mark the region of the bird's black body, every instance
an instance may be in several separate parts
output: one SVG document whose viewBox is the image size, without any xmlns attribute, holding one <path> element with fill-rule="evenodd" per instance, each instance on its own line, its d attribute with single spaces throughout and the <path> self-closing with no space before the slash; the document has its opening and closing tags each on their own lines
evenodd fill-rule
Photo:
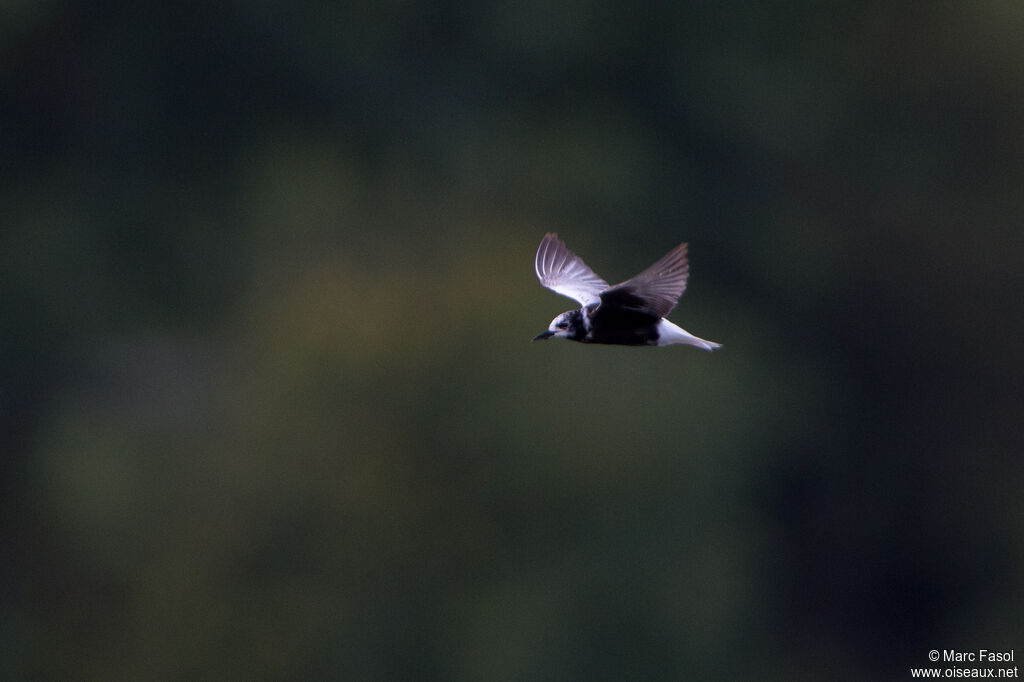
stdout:
<svg viewBox="0 0 1024 682">
<path fill-rule="evenodd" d="M 563 338 L 584 343 L 637 346 L 638 345 L 656 345 L 660 337 L 658 326 L 660 319 L 637 309 L 612 303 L 601 303 L 586 306 L 580 309 L 563 313 L 556 325 L 556 329 L 561 330 Z M 537 338 L 549 338 L 554 332 L 545 332 Z"/>
<path fill-rule="evenodd" d="M 623 345 L 656 345 L 659 337 L 657 326 L 659 318 L 635 309 L 603 302 L 583 308 L 583 314 L 589 318 L 590 326 L 589 333 L 580 341 L 592 343 Z"/>
</svg>

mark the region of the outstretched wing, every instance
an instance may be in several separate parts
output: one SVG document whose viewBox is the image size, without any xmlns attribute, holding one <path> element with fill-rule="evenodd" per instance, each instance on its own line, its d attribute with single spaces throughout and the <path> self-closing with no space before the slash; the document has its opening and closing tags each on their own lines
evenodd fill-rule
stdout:
<svg viewBox="0 0 1024 682">
<path fill-rule="evenodd" d="M 689 270 L 687 258 L 687 243 L 682 243 L 654 264 L 631 279 L 600 292 L 600 299 L 603 305 L 618 306 L 648 313 L 660 318 L 666 316 L 675 306 L 686 287 Z"/>
<path fill-rule="evenodd" d="M 535 259 L 535 269 L 541 284 L 552 291 L 576 300 L 583 306 L 598 302 L 600 293 L 608 288 L 608 284 L 596 274 L 553 233 L 548 233 L 541 241 Z"/>
</svg>

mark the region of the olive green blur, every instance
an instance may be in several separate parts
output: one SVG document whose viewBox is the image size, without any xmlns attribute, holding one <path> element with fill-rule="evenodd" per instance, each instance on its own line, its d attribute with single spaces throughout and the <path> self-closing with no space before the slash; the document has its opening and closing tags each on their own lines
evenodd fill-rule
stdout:
<svg viewBox="0 0 1024 682">
<path fill-rule="evenodd" d="M 903 680 L 935 650 L 1024 650 L 1024 4 L 1017 2 L 468 2 L 73 2 L 17 0 L 0 6 L 0 521 L 0 678 L 15 680 Z M 724 348 L 620 348 L 529 340 L 574 303 L 540 287 L 533 272 L 534 250 L 545 232 L 555 231 L 604 279 L 621 282 L 687 240 L 691 266 L 689 287 L 670 319 Z"/>
</svg>

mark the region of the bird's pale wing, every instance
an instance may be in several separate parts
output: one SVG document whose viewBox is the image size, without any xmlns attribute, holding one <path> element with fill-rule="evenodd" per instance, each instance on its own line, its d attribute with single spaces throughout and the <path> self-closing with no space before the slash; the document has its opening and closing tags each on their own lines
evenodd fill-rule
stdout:
<svg viewBox="0 0 1024 682">
<path fill-rule="evenodd" d="M 689 270 L 687 258 L 687 243 L 682 243 L 654 264 L 631 279 L 607 289 L 599 294 L 603 304 L 620 306 L 650 313 L 660 318 L 666 316 L 675 306 L 686 287 Z"/>
<path fill-rule="evenodd" d="M 541 241 L 535 259 L 535 269 L 541 284 L 555 292 L 576 300 L 584 306 L 600 301 L 599 294 L 610 285 L 597 275 L 553 233 L 548 233 Z"/>
</svg>

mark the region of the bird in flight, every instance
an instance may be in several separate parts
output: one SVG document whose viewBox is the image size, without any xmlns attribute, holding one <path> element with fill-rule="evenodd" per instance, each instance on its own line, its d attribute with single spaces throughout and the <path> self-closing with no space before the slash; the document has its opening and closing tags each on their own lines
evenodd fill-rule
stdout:
<svg viewBox="0 0 1024 682">
<path fill-rule="evenodd" d="M 535 259 L 535 269 L 541 284 L 550 290 L 578 301 L 582 307 L 578 310 L 567 311 L 554 318 L 547 329 L 533 339 L 562 338 L 584 343 L 663 346 L 675 344 L 688 344 L 710 351 L 719 348 L 720 344 L 699 338 L 687 332 L 665 318 L 685 289 L 688 276 L 687 243 L 680 244 L 647 269 L 626 281 L 611 287 L 595 273 L 553 233 L 547 233 L 541 241 Z"/>
</svg>

